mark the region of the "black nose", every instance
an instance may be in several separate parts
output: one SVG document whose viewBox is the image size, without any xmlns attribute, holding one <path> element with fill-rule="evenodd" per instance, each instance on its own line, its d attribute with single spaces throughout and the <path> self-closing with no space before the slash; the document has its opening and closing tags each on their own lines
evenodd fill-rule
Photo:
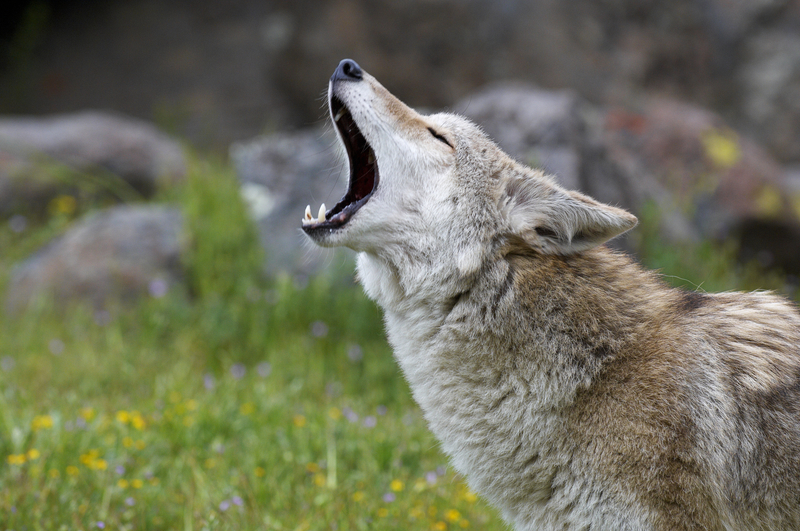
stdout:
<svg viewBox="0 0 800 531">
<path fill-rule="evenodd" d="M 339 64 L 331 77 L 331 81 L 340 80 L 354 81 L 361 80 L 363 76 L 363 72 L 360 66 L 354 61 L 350 59 L 344 59 Z"/>
</svg>

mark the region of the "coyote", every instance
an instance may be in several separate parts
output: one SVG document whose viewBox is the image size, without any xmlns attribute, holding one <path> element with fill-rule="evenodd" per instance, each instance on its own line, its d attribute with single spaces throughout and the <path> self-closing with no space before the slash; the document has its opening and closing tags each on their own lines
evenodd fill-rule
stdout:
<svg viewBox="0 0 800 531">
<path fill-rule="evenodd" d="M 346 194 L 330 211 L 322 205 L 316 218 L 307 207 L 301 228 L 320 246 L 346 246 L 356 251 L 358 276 L 367 294 L 383 308 L 389 342 L 430 427 L 455 468 L 519 530 L 800 530 L 800 311 L 790 302 L 767 292 L 709 294 L 672 288 L 628 257 L 603 246 L 606 241 L 634 227 L 638 220 L 627 212 L 558 186 L 548 175 L 514 161 L 468 120 L 450 113 L 422 115 L 406 106 L 351 60 L 342 61 L 330 79 L 328 98 L 331 118 L 349 157 L 350 177 Z"/>
</svg>

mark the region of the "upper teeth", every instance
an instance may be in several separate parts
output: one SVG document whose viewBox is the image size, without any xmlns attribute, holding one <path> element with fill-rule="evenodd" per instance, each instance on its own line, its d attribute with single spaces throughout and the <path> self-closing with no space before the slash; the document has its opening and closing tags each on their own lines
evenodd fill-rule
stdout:
<svg viewBox="0 0 800 531">
<path fill-rule="evenodd" d="M 342 107 L 337 113 L 335 117 L 334 116 L 334 121 L 338 122 L 346 112 L 344 107 Z"/>
<path fill-rule="evenodd" d="M 303 225 L 306 225 L 325 221 L 326 206 L 323 202 L 319 210 L 317 218 L 315 220 L 312 216 L 310 205 L 306 207 L 302 221 Z"/>
</svg>

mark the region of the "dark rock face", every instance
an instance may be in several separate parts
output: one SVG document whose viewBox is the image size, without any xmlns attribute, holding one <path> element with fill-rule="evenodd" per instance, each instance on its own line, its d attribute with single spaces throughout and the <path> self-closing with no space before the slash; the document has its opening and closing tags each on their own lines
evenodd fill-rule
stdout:
<svg viewBox="0 0 800 531">
<path fill-rule="evenodd" d="M 75 301 L 88 301 L 97 308 L 131 300 L 142 295 L 160 296 L 182 280 L 181 256 L 185 246 L 182 240 L 182 215 L 177 209 L 160 206 L 119 206 L 94 214 L 76 224 L 63 235 L 14 268 L 6 297 L 6 309 L 16 312 L 42 299 L 50 299 L 61 308 Z"/>
<path fill-rule="evenodd" d="M 152 196 L 158 188 L 160 183 L 182 178 L 185 172 L 185 161 L 181 145 L 146 122 L 100 112 L 83 112 L 42 118 L 0 118 L 0 216 L 43 209 L 49 200 L 61 193 L 79 193 L 88 189 L 90 193 L 104 193 L 123 199 Z"/>
<path fill-rule="evenodd" d="M 97 105 L 168 124 L 197 141 L 221 144 L 254 136 L 266 128 L 304 127 L 322 119 L 320 96 L 335 65 L 344 57 L 352 57 L 409 105 L 442 109 L 489 82 L 516 79 L 550 89 L 570 88 L 593 103 L 620 105 L 644 95 L 670 96 L 715 110 L 785 161 L 800 160 L 796 139 L 800 136 L 798 36 L 800 32 L 800 3 L 795 0 L 732 1 L 728 0 L 536 0 L 297 0 L 208 2 L 117 0 L 97 6 L 74 1 L 58 11 L 37 53 L 25 63 L 24 75 L 0 74 L 0 100 L 17 112 L 58 112 Z M 2 97 L 3 87 L 22 86 L 17 98 Z"/>
</svg>

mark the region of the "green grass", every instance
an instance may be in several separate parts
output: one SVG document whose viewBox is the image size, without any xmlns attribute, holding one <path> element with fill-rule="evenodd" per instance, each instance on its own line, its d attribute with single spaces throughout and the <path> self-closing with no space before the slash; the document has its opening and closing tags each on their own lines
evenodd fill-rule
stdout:
<svg viewBox="0 0 800 531">
<path fill-rule="evenodd" d="M 41 307 L 15 318 L 3 316 L 0 326 L 0 530 L 193 529 L 407 529 L 411 530 L 506 529 L 495 512 L 468 490 L 461 478 L 451 471 L 425 425 L 385 341 L 379 311 L 350 280 L 352 271 L 327 274 L 298 287 L 290 278 L 265 279 L 255 229 L 246 216 L 232 171 L 223 164 L 194 158 L 186 184 L 165 193 L 160 200 L 180 203 L 185 215 L 190 252 L 186 260 L 187 288 L 102 314 L 80 306 L 63 312 Z M 707 244 L 679 252 L 661 244 L 647 218 L 639 230 L 645 264 L 661 268 L 669 280 L 710 290 L 778 286 L 779 278 L 732 265 L 732 249 Z M 0 294 L 13 264 L 65 229 L 71 219 L 91 206 L 79 204 L 73 213 L 60 212 L 19 234 L 0 222 Z"/>
<path fill-rule="evenodd" d="M 247 218 L 231 170 L 220 163 L 194 160 L 186 183 L 161 198 L 183 206 L 191 250 L 186 261 L 187 288 L 104 314 L 76 306 L 65 313 L 41 307 L 15 318 L 3 316 L 0 327 L 0 530 L 149 529 L 505 529 L 499 518 L 450 471 L 395 364 L 384 337 L 379 311 L 351 281 L 352 271 L 320 276 L 299 287 L 289 278 L 267 279 L 261 274 L 262 257 L 254 227 Z M 0 289 L 8 279 L 11 266 L 67 227 L 74 214 L 59 213 L 18 235 L 0 223 Z"/>
</svg>

